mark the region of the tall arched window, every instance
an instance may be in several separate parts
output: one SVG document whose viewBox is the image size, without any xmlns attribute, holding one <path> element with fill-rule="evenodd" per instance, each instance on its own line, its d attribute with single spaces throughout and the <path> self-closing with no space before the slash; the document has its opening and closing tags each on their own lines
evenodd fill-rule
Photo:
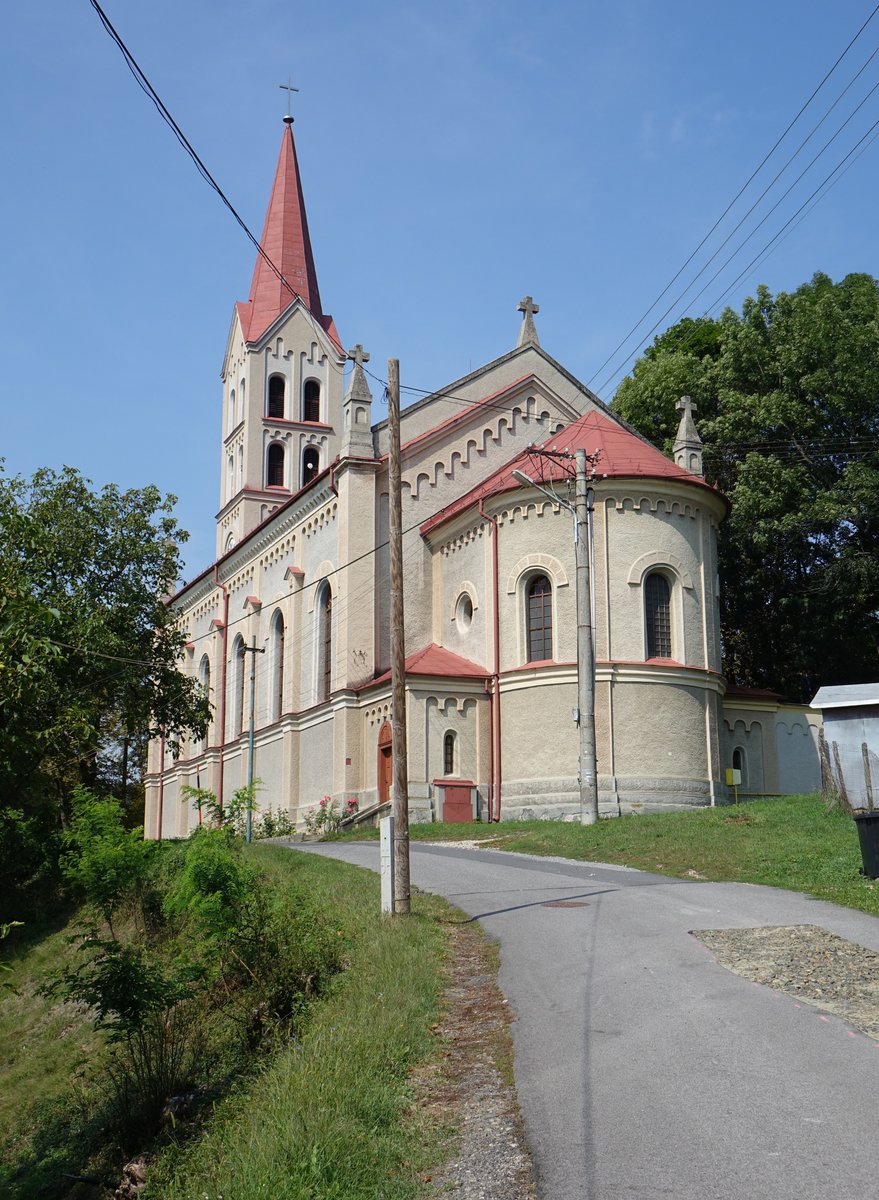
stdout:
<svg viewBox="0 0 879 1200">
<path fill-rule="evenodd" d="M 241 378 L 239 385 L 239 398 L 238 405 L 241 418 L 243 421 L 246 409 L 245 403 L 246 389 L 245 379 Z"/>
<path fill-rule="evenodd" d="M 272 669 L 271 706 L 272 720 L 279 720 L 284 710 L 285 645 L 285 625 L 283 615 L 279 609 L 275 614 L 272 624 Z"/>
<path fill-rule="evenodd" d="M 268 448 L 266 481 L 268 487 L 284 487 L 284 447 L 278 443 L 271 443 Z"/>
<path fill-rule="evenodd" d="M 269 378 L 268 407 L 267 415 L 271 418 L 284 418 L 285 412 L 285 395 L 286 387 L 284 378 L 279 375 L 273 375 Z"/>
<path fill-rule="evenodd" d="M 455 733 L 450 731 L 445 734 L 443 745 L 443 772 L 447 777 L 455 773 L 455 749 L 456 737 Z"/>
<path fill-rule="evenodd" d="M 320 470 L 319 453 L 317 449 L 313 447 L 309 447 L 303 452 L 302 467 L 302 486 L 306 486 L 309 483 L 316 477 Z"/>
<path fill-rule="evenodd" d="M 552 588 L 549 579 L 544 575 L 536 575 L 527 584 L 526 595 L 527 661 L 539 661 L 552 659 Z"/>
<path fill-rule="evenodd" d="M 305 382 L 303 392 L 303 420 L 307 422 L 320 422 L 320 383 L 316 380 L 310 379 Z"/>
<path fill-rule="evenodd" d="M 230 499 L 234 493 L 234 462 L 233 455 L 229 453 L 227 460 L 227 499 Z"/>
<path fill-rule="evenodd" d="M 318 645 L 319 654 L 318 699 L 322 703 L 330 698 L 332 683 L 333 650 L 332 639 L 332 594 L 329 584 L 324 583 L 319 600 Z"/>
<path fill-rule="evenodd" d="M 668 580 L 662 574 L 652 573 L 646 577 L 644 586 L 645 606 L 646 642 L 647 658 L 672 658 L 670 606 L 671 595 Z"/>
<path fill-rule="evenodd" d="M 202 656 L 199 668 L 198 678 L 202 688 L 209 702 L 211 701 L 211 682 L 210 661 L 207 654 Z M 205 736 L 201 743 L 202 748 L 210 744 L 211 724 L 209 720 Z"/>
<path fill-rule="evenodd" d="M 235 639 L 232 652 L 234 689 L 233 696 L 233 725 L 234 737 L 243 733 L 245 713 L 245 694 L 247 670 L 246 657 L 243 638 L 239 635 Z"/>
<path fill-rule="evenodd" d="M 229 427 L 230 431 L 236 426 L 236 395 L 235 390 L 233 387 L 230 391 L 229 402 Z"/>
</svg>

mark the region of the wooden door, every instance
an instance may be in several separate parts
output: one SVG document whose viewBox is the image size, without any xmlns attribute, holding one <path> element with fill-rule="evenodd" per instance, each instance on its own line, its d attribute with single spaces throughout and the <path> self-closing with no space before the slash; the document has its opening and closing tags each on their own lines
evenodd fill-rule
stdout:
<svg viewBox="0 0 879 1200">
<path fill-rule="evenodd" d="M 385 722 L 380 731 L 378 742 L 378 797 L 379 803 L 385 803 L 391 800 L 393 787 L 393 770 L 392 731 L 389 723 Z"/>
</svg>

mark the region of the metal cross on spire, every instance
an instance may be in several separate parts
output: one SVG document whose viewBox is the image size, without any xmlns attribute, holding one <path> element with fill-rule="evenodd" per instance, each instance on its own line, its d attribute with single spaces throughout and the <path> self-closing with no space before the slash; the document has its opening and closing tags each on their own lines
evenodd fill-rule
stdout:
<svg viewBox="0 0 879 1200">
<path fill-rule="evenodd" d="M 287 118 L 291 123 L 293 119 L 291 110 L 292 102 L 292 93 L 295 92 L 297 93 L 301 90 L 292 86 L 292 81 L 289 75 L 287 84 L 279 85 L 280 89 L 288 91 Z"/>
</svg>

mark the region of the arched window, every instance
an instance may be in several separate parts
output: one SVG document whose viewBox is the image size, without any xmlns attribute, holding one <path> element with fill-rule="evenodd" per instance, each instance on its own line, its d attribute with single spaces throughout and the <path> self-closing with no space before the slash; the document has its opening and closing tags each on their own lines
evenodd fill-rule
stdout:
<svg viewBox="0 0 879 1200">
<path fill-rule="evenodd" d="M 528 582 L 526 593 L 527 660 L 532 662 L 552 659 L 552 586 L 546 575 L 536 575 Z"/>
<path fill-rule="evenodd" d="M 271 443 L 268 448 L 267 457 L 267 477 L 266 481 L 268 487 L 284 487 L 284 447 L 278 443 Z"/>
<path fill-rule="evenodd" d="M 646 642 L 647 658 L 672 658 L 670 603 L 671 595 L 668 581 L 665 576 L 657 573 L 651 573 L 646 577 L 644 586 L 645 606 Z"/>
<path fill-rule="evenodd" d="M 232 651 L 234 688 L 233 697 L 233 725 L 234 737 L 243 733 L 245 712 L 246 658 L 243 639 L 240 635 L 235 638 Z"/>
<path fill-rule="evenodd" d="M 302 469 L 302 486 L 305 486 L 313 480 L 318 474 L 320 469 L 319 454 L 318 450 L 313 447 L 309 447 L 303 452 Z"/>
<path fill-rule="evenodd" d="M 272 679 L 271 704 L 272 720 L 279 720 L 284 710 L 284 679 L 285 657 L 285 625 L 283 615 L 279 609 L 275 614 L 272 624 Z"/>
<path fill-rule="evenodd" d="M 234 462 L 233 455 L 229 453 L 227 461 L 227 499 L 230 499 L 234 493 Z"/>
<path fill-rule="evenodd" d="M 268 409 L 267 414 L 269 418 L 283 418 L 285 414 L 285 393 L 286 387 L 284 378 L 279 375 L 272 375 L 269 379 L 268 402 Z"/>
<path fill-rule="evenodd" d="M 244 478 L 244 449 L 242 444 L 238 449 L 238 485 L 239 489 L 243 486 Z"/>
<path fill-rule="evenodd" d="M 450 731 L 445 734 L 443 745 L 443 772 L 447 777 L 455 773 L 455 749 L 456 737 L 455 733 Z"/>
<path fill-rule="evenodd" d="M 242 377 L 239 384 L 239 410 L 242 421 L 245 415 L 245 398 L 246 392 L 245 381 Z"/>
<path fill-rule="evenodd" d="M 229 428 L 230 430 L 234 428 L 236 424 L 236 395 L 235 390 L 233 387 L 230 391 L 229 404 Z"/>
<path fill-rule="evenodd" d="M 332 594 L 329 584 L 324 583 L 319 602 L 318 639 L 319 662 L 318 687 L 318 701 L 323 702 L 330 698 L 332 683 L 332 660 L 333 656 L 332 635 Z"/>
<path fill-rule="evenodd" d="M 206 653 L 202 658 L 199 667 L 199 672 L 198 677 L 202 688 L 209 702 L 211 701 L 211 682 L 210 661 Z M 210 744 L 211 722 L 209 719 L 205 737 L 201 743 L 202 748 Z"/>
<path fill-rule="evenodd" d="M 310 422 L 320 422 L 320 399 L 321 389 L 318 380 L 310 379 L 305 382 L 303 392 L 303 421 Z"/>
</svg>

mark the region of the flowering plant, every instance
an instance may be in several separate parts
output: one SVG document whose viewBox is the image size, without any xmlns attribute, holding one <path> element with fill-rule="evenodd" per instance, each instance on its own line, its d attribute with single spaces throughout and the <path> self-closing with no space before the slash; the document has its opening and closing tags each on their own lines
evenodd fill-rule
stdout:
<svg viewBox="0 0 879 1200">
<path fill-rule="evenodd" d="M 344 821 L 353 816 L 358 810 L 358 801 L 353 797 L 348 799 L 342 809 L 329 795 L 325 795 L 318 804 L 307 811 L 304 816 L 304 820 L 307 832 L 315 834 L 321 834 L 337 832 Z"/>
</svg>

